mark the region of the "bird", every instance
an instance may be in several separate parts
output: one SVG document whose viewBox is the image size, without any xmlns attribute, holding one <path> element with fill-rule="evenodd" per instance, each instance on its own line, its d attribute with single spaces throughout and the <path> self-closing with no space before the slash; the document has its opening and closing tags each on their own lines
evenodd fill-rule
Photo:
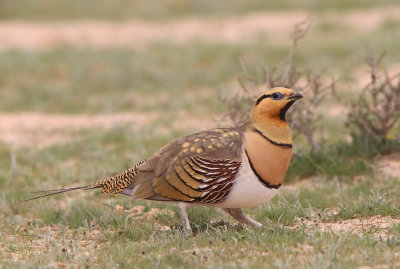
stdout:
<svg viewBox="0 0 400 269">
<path fill-rule="evenodd" d="M 188 234 L 192 233 L 187 211 L 190 206 L 209 206 L 214 207 L 231 216 L 240 223 L 260 228 L 262 224 L 244 214 L 243 209 L 260 206 L 270 200 L 278 191 L 283 181 L 291 160 L 293 143 L 290 128 L 286 119 L 286 112 L 302 95 L 290 89 L 282 87 L 275 87 L 264 92 L 256 100 L 248 121 L 238 126 L 227 128 L 216 128 L 198 132 L 181 137 L 164 146 L 157 152 L 123 172 L 89 185 L 77 187 L 43 191 L 47 193 L 24 201 L 27 201 L 76 190 L 102 189 L 102 194 L 123 194 L 135 199 L 152 200 L 177 204 L 182 222 L 183 231 Z"/>
</svg>

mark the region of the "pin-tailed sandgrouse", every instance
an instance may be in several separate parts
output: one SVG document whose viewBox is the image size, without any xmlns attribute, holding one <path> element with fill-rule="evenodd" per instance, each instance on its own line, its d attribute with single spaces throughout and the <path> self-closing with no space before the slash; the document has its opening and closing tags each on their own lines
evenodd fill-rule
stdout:
<svg viewBox="0 0 400 269">
<path fill-rule="evenodd" d="M 54 190 L 49 193 L 33 199 L 74 190 L 102 188 L 104 194 L 124 194 L 136 199 L 143 199 L 178 203 L 184 231 L 191 231 L 187 213 L 187 208 L 191 206 L 213 206 L 221 209 L 242 223 L 260 227 L 261 224 L 243 214 L 242 208 L 255 207 L 263 204 L 269 200 L 275 195 L 282 183 L 290 162 L 292 154 L 292 140 L 289 126 L 284 116 L 294 102 L 303 96 L 287 88 L 273 88 L 260 96 L 256 101 L 248 122 L 240 127 L 211 129 L 181 137 L 163 147 L 152 156 L 120 174 L 87 186 L 66 189 Z"/>
</svg>

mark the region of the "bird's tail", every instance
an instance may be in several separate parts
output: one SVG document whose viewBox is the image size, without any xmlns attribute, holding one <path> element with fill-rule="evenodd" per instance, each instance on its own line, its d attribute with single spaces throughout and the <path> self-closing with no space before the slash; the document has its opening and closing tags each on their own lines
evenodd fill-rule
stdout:
<svg viewBox="0 0 400 269">
<path fill-rule="evenodd" d="M 109 194 L 113 193 L 118 194 L 128 187 L 132 185 L 137 174 L 139 170 L 138 167 L 145 162 L 145 160 L 128 169 L 121 173 L 103 180 L 97 182 L 93 184 L 77 187 L 57 189 L 52 190 L 36 191 L 31 193 L 44 193 L 44 194 L 28 199 L 21 201 L 24 202 L 34 200 L 45 197 L 63 193 L 71 191 L 80 190 L 102 189 L 102 194 Z"/>
</svg>

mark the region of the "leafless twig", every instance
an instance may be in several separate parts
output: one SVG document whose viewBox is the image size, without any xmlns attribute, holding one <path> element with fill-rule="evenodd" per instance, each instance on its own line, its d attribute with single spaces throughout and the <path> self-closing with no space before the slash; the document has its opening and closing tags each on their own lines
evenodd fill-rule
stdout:
<svg viewBox="0 0 400 269">
<path fill-rule="evenodd" d="M 295 25 L 291 35 L 292 39 L 292 43 L 287 57 L 276 66 L 270 69 L 266 67 L 262 68 L 263 75 L 259 78 L 250 76 L 245 64 L 241 62 L 244 74 L 239 80 L 240 89 L 230 92 L 226 95 L 221 97 L 221 101 L 228 106 L 228 113 L 225 115 L 224 120 L 229 119 L 233 124 L 238 125 L 244 122 L 248 117 L 248 113 L 256 97 L 264 90 L 275 87 L 286 87 L 305 94 L 305 98 L 297 104 L 295 109 L 290 113 L 289 120 L 294 136 L 303 135 L 306 139 L 313 150 L 318 150 L 322 147 L 316 140 L 315 134 L 316 128 L 316 124 L 320 118 L 315 112 L 331 88 L 335 86 L 335 82 L 329 83 L 324 83 L 320 74 L 315 73 L 309 70 L 300 70 L 294 65 L 293 60 L 294 53 L 299 41 L 305 37 L 310 25 L 310 18 L 307 19 Z"/>
<path fill-rule="evenodd" d="M 358 98 L 350 103 L 350 109 L 347 120 L 347 126 L 353 128 L 354 135 L 369 136 L 376 139 L 386 138 L 398 122 L 400 115 L 400 73 L 390 77 L 385 68 L 381 68 L 381 62 L 384 56 L 384 53 L 376 57 L 371 50 L 366 58 L 366 62 L 370 69 L 370 80 L 364 88 Z"/>
</svg>

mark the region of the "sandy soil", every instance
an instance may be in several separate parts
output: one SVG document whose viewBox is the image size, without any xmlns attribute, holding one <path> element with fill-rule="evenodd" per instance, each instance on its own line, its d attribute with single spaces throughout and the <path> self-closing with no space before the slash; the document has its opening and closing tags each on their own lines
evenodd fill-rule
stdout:
<svg viewBox="0 0 400 269">
<path fill-rule="evenodd" d="M 27 49 L 49 49 L 65 45 L 69 45 L 81 47 L 100 47 L 119 46 L 137 48 L 142 48 L 148 43 L 162 40 L 177 43 L 185 43 L 193 40 L 239 42 L 245 42 L 261 35 L 270 37 L 269 42 L 285 42 L 294 24 L 304 20 L 309 15 L 317 22 L 323 21 L 335 23 L 339 23 L 357 31 L 372 31 L 388 20 L 399 20 L 400 7 L 386 9 L 382 8 L 366 10 L 355 10 L 343 12 L 327 12 L 316 15 L 310 14 L 304 11 L 289 12 L 258 13 L 237 17 L 227 17 L 219 19 L 207 19 L 189 18 L 172 21 L 165 23 L 159 23 L 137 20 L 133 20 L 121 22 L 91 21 L 81 21 L 54 23 L 42 22 L 9 21 L 0 23 L 0 49 L 16 48 Z"/>
<path fill-rule="evenodd" d="M 124 46 L 136 48 L 140 48 L 151 42 L 165 40 L 175 43 L 183 43 L 197 39 L 212 41 L 240 42 L 260 33 L 281 33 L 291 29 L 293 25 L 307 17 L 306 13 L 275 14 L 256 14 L 239 18 L 231 18 L 209 21 L 193 18 L 165 23 L 156 23 L 137 20 L 133 20 L 120 23 L 101 21 L 82 21 L 59 23 L 5 22 L 0 23 L 0 29 L 1 49 L 16 47 L 26 49 L 32 49 L 51 48 L 67 44 L 77 46 L 92 47 Z"/>
<path fill-rule="evenodd" d="M 14 114 L 4 113 L 0 113 L 0 141 L 15 146 L 22 146 L 27 145 L 41 147 L 47 146 L 67 139 L 72 139 L 71 134 L 78 129 L 97 128 L 111 128 L 112 126 L 131 123 L 142 125 L 155 119 L 156 115 L 153 113 L 139 114 L 141 113 L 125 113 L 111 114 L 89 115 L 72 115 L 54 114 L 32 113 L 20 113 Z"/>
<path fill-rule="evenodd" d="M 60 114 L 28 113 L 0 113 L 0 142 L 8 144 L 13 147 L 28 146 L 42 148 L 57 143 L 73 139 L 80 139 L 74 133 L 75 131 L 99 128 L 105 129 L 109 129 L 116 126 L 126 125 L 133 126 L 142 126 L 151 125 L 158 117 L 157 113 L 139 113 L 128 112 L 124 113 L 104 114 L 76 114 L 72 115 Z M 161 132 L 169 133 L 171 129 L 185 129 L 200 130 L 207 129 L 217 126 L 216 122 L 212 118 L 200 117 L 193 118 L 182 112 L 177 111 L 176 119 L 170 125 L 163 127 L 159 127 L 158 131 Z"/>
<path fill-rule="evenodd" d="M 392 178 L 396 178 L 400 179 L 400 152 L 396 152 L 398 153 L 395 153 L 384 156 L 378 160 L 378 165 L 380 173 L 382 174 L 386 177 Z"/>
<path fill-rule="evenodd" d="M 354 233 L 360 235 L 360 236 L 366 233 L 374 235 L 378 240 L 385 240 L 392 235 L 387 231 L 394 225 L 400 223 L 400 219 L 394 219 L 389 216 L 383 216 L 377 215 L 368 217 L 358 218 L 343 220 L 335 222 L 321 222 L 317 219 L 312 220 L 300 219 L 298 220 L 298 224 L 293 228 L 298 228 L 304 225 L 309 232 L 316 230 L 324 232 L 332 232 L 336 234 L 345 233 Z"/>
</svg>

